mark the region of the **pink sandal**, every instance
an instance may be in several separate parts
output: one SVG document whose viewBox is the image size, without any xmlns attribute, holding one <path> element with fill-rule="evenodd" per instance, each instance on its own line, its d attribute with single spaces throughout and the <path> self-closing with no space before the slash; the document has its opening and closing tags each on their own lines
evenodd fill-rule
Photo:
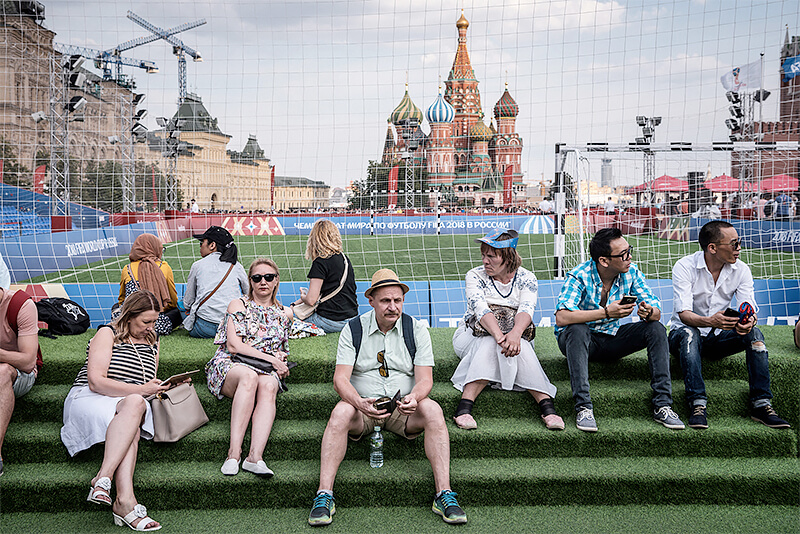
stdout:
<svg viewBox="0 0 800 534">
<path fill-rule="evenodd" d="M 101 477 L 96 481 L 94 485 L 90 490 L 87 501 L 97 504 L 106 505 L 112 505 L 112 500 L 110 496 L 111 485 L 111 481 L 109 477 Z"/>
</svg>

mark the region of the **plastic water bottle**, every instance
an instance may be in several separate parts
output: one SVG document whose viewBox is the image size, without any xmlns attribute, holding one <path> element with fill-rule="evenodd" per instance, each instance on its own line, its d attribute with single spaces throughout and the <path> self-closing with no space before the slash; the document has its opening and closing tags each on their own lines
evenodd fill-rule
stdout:
<svg viewBox="0 0 800 534">
<path fill-rule="evenodd" d="M 370 466 L 373 468 L 378 468 L 382 467 L 384 462 L 383 451 L 383 437 L 381 433 L 379 425 L 374 427 L 374 432 L 370 437 Z"/>
</svg>

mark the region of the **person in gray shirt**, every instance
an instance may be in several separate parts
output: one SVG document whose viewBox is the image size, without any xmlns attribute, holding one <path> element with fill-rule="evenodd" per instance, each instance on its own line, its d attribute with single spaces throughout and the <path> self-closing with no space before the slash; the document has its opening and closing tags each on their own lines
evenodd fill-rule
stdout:
<svg viewBox="0 0 800 534">
<path fill-rule="evenodd" d="M 192 236 L 200 241 L 200 249 L 201 259 L 193 263 L 190 269 L 183 300 L 185 308 L 189 313 L 183 323 L 191 337 L 204 338 L 214 338 L 219 324 L 224 317 L 229 303 L 247 293 L 249 288 L 247 276 L 243 267 L 238 261 L 238 251 L 231 235 L 226 229 L 218 226 L 211 226 L 202 234 L 196 234 Z"/>
</svg>

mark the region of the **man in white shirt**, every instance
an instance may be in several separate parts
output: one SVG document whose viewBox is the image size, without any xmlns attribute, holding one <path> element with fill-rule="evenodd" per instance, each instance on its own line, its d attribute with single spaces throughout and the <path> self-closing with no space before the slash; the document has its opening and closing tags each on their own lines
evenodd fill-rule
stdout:
<svg viewBox="0 0 800 534">
<path fill-rule="evenodd" d="M 604 210 L 606 215 L 614 215 L 616 212 L 616 207 L 614 202 L 612 199 L 612 197 L 608 197 L 608 199 L 604 204 Z"/>
<path fill-rule="evenodd" d="M 549 197 L 545 197 L 539 204 L 539 208 L 540 212 L 544 214 L 548 214 L 552 212 L 553 208 L 552 202 L 550 201 Z"/>
<path fill-rule="evenodd" d="M 196 203 L 195 199 L 191 199 L 191 206 L 190 210 L 192 214 L 195 214 L 200 213 L 200 209 L 198 204 Z"/>
<path fill-rule="evenodd" d="M 771 405 L 770 378 L 768 364 L 768 354 L 763 335 L 755 325 L 757 321 L 753 278 L 749 267 L 739 260 L 741 244 L 736 228 L 726 221 L 716 220 L 705 224 L 699 232 L 698 240 L 702 250 L 678 260 L 673 269 L 674 308 L 670 324 L 669 342 L 670 352 L 679 358 L 684 375 L 685 389 L 690 410 L 689 427 L 707 429 L 707 397 L 701 370 L 701 358 L 718 359 L 745 351 L 749 380 L 749 395 L 751 406 L 751 418 L 772 428 L 789 428 L 789 423 L 778 417 Z M 748 302 L 752 309 L 752 314 L 725 314 L 734 296 L 739 307 Z"/>
</svg>

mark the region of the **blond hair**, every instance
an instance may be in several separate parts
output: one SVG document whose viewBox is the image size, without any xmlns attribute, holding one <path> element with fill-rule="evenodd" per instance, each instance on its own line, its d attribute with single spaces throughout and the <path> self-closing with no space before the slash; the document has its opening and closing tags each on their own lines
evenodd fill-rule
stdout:
<svg viewBox="0 0 800 534">
<path fill-rule="evenodd" d="M 149 291 L 143 289 L 133 293 L 126 298 L 122 306 L 120 314 L 111 324 L 115 331 L 114 343 L 121 343 L 127 340 L 130 336 L 130 321 L 143 313 L 149 311 L 161 312 L 161 306 L 154 294 Z M 151 345 L 155 344 L 157 340 L 157 334 L 152 331 L 145 333 L 145 340 Z"/>
<path fill-rule="evenodd" d="M 248 297 L 252 302 L 253 298 L 253 282 L 250 278 L 255 268 L 260 265 L 267 265 L 271 267 L 275 270 L 277 282 L 273 291 L 271 306 L 278 306 L 279 304 L 277 299 L 277 295 L 280 281 L 279 276 L 279 270 L 275 262 L 268 258 L 256 258 L 251 264 L 248 271 L 248 280 L 249 286 Z"/>
<path fill-rule="evenodd" d="M 313 261 L 318 258 L 328 258 L 336 254 L 343 252 L 341 235 L 336 225 L 327 219 L 319 219 L 313 225 L 308 238 L 305 255 L 305 259 Z"/>
</svg>

